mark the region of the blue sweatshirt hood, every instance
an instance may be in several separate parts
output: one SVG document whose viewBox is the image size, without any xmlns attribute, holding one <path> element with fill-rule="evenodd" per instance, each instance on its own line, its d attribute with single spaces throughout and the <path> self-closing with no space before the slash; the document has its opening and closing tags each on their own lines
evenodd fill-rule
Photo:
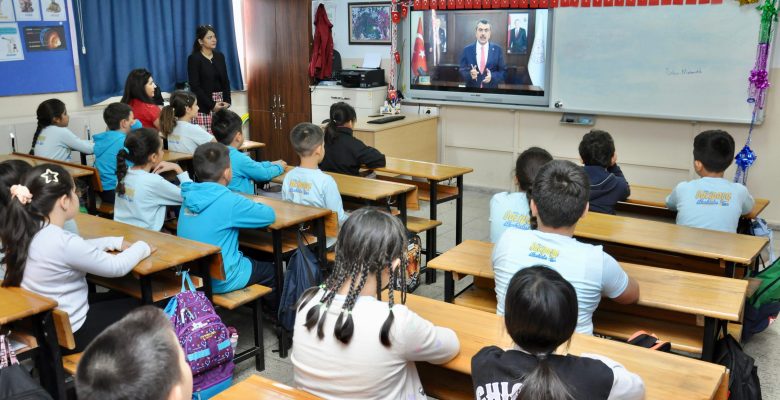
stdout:
<svg viewBox="0 0 780 400">
<path fill-rule="evenodd" d="M 193 213 L 201 213 L 223 196 L 231 193 L 227 187 L 215 182 L 204 182 L 200 183 L 192 182 L 186 182 L 181 184 L 181 193 L 183 200 L 182 206 Z"/>
</svg>

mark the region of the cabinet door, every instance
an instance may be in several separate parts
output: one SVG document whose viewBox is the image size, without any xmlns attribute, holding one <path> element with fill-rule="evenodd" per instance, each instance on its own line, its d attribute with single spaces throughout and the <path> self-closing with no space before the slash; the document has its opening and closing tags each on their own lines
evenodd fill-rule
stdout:
<svg viewBox="0 0 780 400">
<path fill-rule="evenodd" d="M 276 26 L 276 0 L 244 0 L 244 24 L 246 49 L 248 101 L 250 110 L 265 111 L 273 111 L 274 101 L 274 96 L 278 94 L 274 78 L 277 68 L 274 64 L 278 62 Z M 271 125 L 262 127 L 264 129 L 271 129 Z M 266 121 L 271 121 L 270 116 Z"/>
<path fill-rule="evenodd" d="M 266 144 L 266 146 L 261 152 L 263 160 L 267 160 L 272 157 L 273 147 L 270 143 L 275 142 L 274 131 L 275 131 L 274 126 L 278 123 L 278 119 L 275 113 L 269 111 L 255 110 L 249 110 L 250 118 L 249 123 L 250 139 Z M 273 121 L 275 117 L 277 121 Z"/>
<path fill-rule="evenodd" d="M 311 15 L 311 0 L 287 0 L 276 2 L 276 35 L 277 51 L 274 57 L 277 66 L 275 79 L 277 84 L 277 90 L 281 97 L 282 113 L 300 113 L 308 115 L 305 120 L 309 121 L 311 112 L 310 79 L 308 73 L 312 38 L 311 33 L 312 26 Z"/>
<path fill-rule="evenodd" d="M 294 165 L 299 165 L 300 160 L 289 141 L 289 134 L 293 127 L 302 122 L 310 122 L 310 115 L 305 113 L 286 113 L 282 115 L 281 133 L 279 137 L 283 138 L 284 146 L 280 142 L 279 146 L 281 151 L 281 158 L 289 164 Z"/>
</svg>

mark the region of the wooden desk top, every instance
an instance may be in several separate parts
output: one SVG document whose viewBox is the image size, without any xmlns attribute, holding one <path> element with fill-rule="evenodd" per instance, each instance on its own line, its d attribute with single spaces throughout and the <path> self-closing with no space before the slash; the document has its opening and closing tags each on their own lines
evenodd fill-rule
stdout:
<svg viewBox="0 0 780 400">
<path fill-rule="evenodd" d="M 648 186 L 631 185 L 631 194 L 625 203 L 661 208 L 666 208 L 666 197 L 670 194 L 672 190 L 667 188 L 660 188 Z M 767 207 L 770 202 L 769 200 L 761 198 L 756 198 L 754 207 L 750 213 L 744 215 L 745 218 L 754 219 Z"/>
<path fill-rule="evenodd" d="M 640 291 L 639 305 L 660 309 L 682 312 L 687 314 L 698 315 L 737 322 L 741 321 L 748 281 L 652 267 L 628 263 L 619 263 L 628 275 L 639 283 Z M 467 240 L 431 260 L 428 265 L 432 268 L 485 278 L 493 279 L 492 257 L 493 243 Z"/>
<path fill-rule="evenodd" d="M 721 260 L 744 265 L 751 264 L 754 259 L 768 243 L 767 238 L 681 226 L 669 223 L 589 212 L 578 223 L 575 230 L 576 237 L 610 243 L 626 245 L 716 260 Z"/>
<path fill-rule="evenodd" d="M 329 172 L 324 172 L 334 178 L 341 194 L 347 196 L 364 200 L 377 201 L 406 192 L 408 197 L 414 197 L 413 203 L 417 205 L 417 187 L 413 185 L 384 181 L 380 180 L 348 175 Z M 282 184 L 287 171 L 295 167 L 288 166 L 284 174 L 278 176 L 273 178 L 273 182 Z M 407 198 L 407 204 L 412 202 Z"/>
<path fill-rule="evenodd" d="M 380 117 L 371 118 L 365 117 L 358 117 L 352 131 L 377 132 L 394 128 L 426 121 L 431 120 L 438 120 L 438 116 L 430 115 L 401 114 L 405 116 L 405 118 L 401 120 L 390 122 L 383 124 L 368 124 L 367 121 L 381 118 L 388 115 L 384 115 Z"/>
<path fill-rule="evenodd" d="M 74 179 L 84 177 L 90 176 L 94 174 L 93 170 L 89 167 L 81 166 L 71 163 L 66 163 L 54 160 L 50 160 L 14 153 L 12 154 L 6 154 L 0 155 L 0 162 L 13 159 L 22 160 L 28 162 L 30 165 L 35 166 L 48 163 L 54 163 L 62 166 Z"/>
<path fill-rule="evenodd" d="M 239 150 L 243 151 L 247 151 L 256 149 L 266 147 L 265 143 L 248 140 L 245 140 L 243 144 L 240 148 Z"/>
<path fill-rule="evenodd" d="M 641 376 L 646 387 L 646 399 L 712 399 L 717 392 L 725 373 L 725 367 L 668 353 L 664 353 L 622 343 L 575 333 L 572 338 L 569 353 L 577 355 L 584 353 L 593 353 L 606 356 L 620 363 L 629 370 Z M 460 353 L 442 367 L 467 374 L 471 374 L 471 358 L 485 346 L 494 345 L 504 348 L 513 347 L 512 339 L 506 334 L 503 318 L 498 315 L 409 294 L 405 305 L 424 318 L 439 326 L 451 328 L 456 332 L 461 344 Z"/>
<path fill-rule="evenodd" d="M 263 377 L 259 375 L 253 374 L 243 381 L 237 383 L 215 396 L 213 400 L 259 400 L 263 399 L 270 400 L 288 400 L 292 399 L 313 400 L 322 399 L 300 389 L 296 389 L 278 382 Z"/>
<path fill-rule="evenodd" d="M 267 228 L 274 230 L 284 229 L 290 227 L 309 221 L 328 216 L 333 212 L 329 209 L 326 209 L 302 205 L 273 198 L 255 195 L 247 195 L 247 197 L 257 203 L 261 203 L 272 208 L 276 215 L 276 219 L 274 223 Z"/>
<path fill-rule="evenodd" d="M 421 178 L 438 181 L 441 181 L 457 177 L 474 171 L 472 168 L 461 167 L 434 163 L 411 160 L 390 157 L 386 157 L 386 166 L 381 168 L 376 168 L 377 171 L 385 172 Z"/>
<path fill-rule="evenodd" d="M 163 150 L 163 161 L 172 162 L 176 162 L 190 160 L 194 157 L 192 154 L 176 152 L 168 150 Z"/>
<path fill-rule="evenodd" d="M 213 256 L 212 265 L 212 277 L 225 280 L 222 266 L 221 255 L 219 247 L 186 239 L 171 235 L 145 229 L 119 222 L 86 214 L 78 214 L 75 219 L 81 236 L 87 239 L 110 236 L 122 236 L 126 241 L 133 242 L 141 240 L 157 248 L 157 251 L 134 267 L 133 272 L 140 276 L 153 274 L 169 268 L 206 257 Z M 217 275 L 216 264 L 221 273 Z"/>
<path fill-rule="evenodd" d="M 51 310 L 57 307 L 58 303 L 55 301 L 45 297 L 18 287 L 8 288 L 4 287 L 0 287 L 0 326 L 21 319 L 47 311 Z"/>
</svg>

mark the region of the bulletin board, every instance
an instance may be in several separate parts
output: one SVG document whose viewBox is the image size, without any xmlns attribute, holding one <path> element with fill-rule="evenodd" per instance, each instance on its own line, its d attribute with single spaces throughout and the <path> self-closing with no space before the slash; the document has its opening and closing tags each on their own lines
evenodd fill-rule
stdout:
<svg viewBox="0 0 780 400">
<path fill-rule="evenodd" d="M 0 0 L 0 82 L 0 96 L 7 96 L 46 93 L 71 92 L 77 90 L 68 12 L 66 0 Z"/>
</svg>

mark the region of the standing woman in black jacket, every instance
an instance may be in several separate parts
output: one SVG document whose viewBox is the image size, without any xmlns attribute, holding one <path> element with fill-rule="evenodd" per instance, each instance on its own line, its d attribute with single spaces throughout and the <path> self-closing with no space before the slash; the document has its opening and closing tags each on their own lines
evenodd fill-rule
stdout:
<svg viewBox="0 0 780 400">
<path fill-rule="evenodd" d="M 331 104 L 330 113 L 330 118 L 325 130 L 325 154 L 323 160 L 319 165 L 321 170 L 326 171 L 359 176 L 361 167 L 365 166 L 370 169 L 384 167 L 386 163 L 385 155 L 374 148 L 366 145 L 360 140 L 353 136 L 353 128 L 357 118 L 354 108 L 348 104 L 343 102 Z"/>
<path fill-rule="evenodd" d="M 193 45 L 193 52 L 188 58 L 188 75 L 191 91 L 195 93 L 199 110 L 198 115 L 194 118 L 194 123 L 198 124 L 211 134 L 211 122 L 212 114 L 231 105 L 231 99 L 230 84 L 224 55 L 216 50 L 217 39 L 214 27 L 210 25 L 200 25 L 196 31 L 196 39 Z"/>
</svg>

